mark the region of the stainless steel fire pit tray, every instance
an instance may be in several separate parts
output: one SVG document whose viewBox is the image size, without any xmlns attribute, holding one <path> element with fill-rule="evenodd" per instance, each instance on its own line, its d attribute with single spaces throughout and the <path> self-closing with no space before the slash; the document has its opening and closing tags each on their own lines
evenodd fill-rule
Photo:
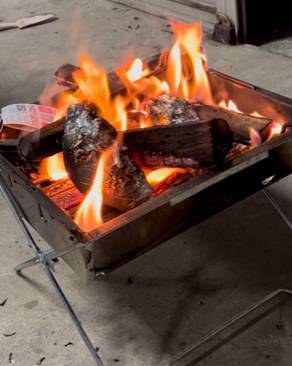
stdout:
<svg viewBox="0 0 292 366">
<path fill-rule="evenodd" d="M 62 252 L 72 248 L 73 251 L 62 257 L 82 280 L 87 280 L 94 275 L 110 271 L 154 247 L 189 227 L 194 225 L 271 183 L 289 174 L 292 168 L 292 134 L 288 132 L 265 143 L 258 147 L 243 154 L 219 168 L 214 169 L 205 174 L 193 178 L 168 192 L 164 193 L 102 225 L 99 229 L 87 235 L 80 230 L 75 223 L 9 161 L 4 156 L 0 155 L 0 169 L 2 176 L 22 211 L 25 218 L 53 249 Z M 256 110 L 271 118 L 280 113 L 286 121 L 292 121 L 292 100 L 235 79 L 218 72 L 211 70 L 209 74 L 215 100 L 223 90 L 235 101 L 240 109 L 247 113 Z"/>
<path fill-rule="evenodd" d="M 98 230 L 87 235 L 80 230 L 73 221 L 40 190 L 6 157 L 0 154 L 0 190 L 23 232 L 30 247 L 36 256 L 16 267 L 17 272 L 36 264 L 40 264 L 69 315 L 93 358 L 95 365 L 100 366 L 104 364 L 53 273 L 54 259 L 62 257 L 82 280 L 87 280 L 95 275 L 108 272 L 131 260 L 186 229 L 198 223 L 255 192 L 262 189 L 269 201 L 292 231 L 292 224 L 265 187 L 283 177 L 287 176 L 292 170 L 292 132 L 287 132 L 249 151 L 226 163 L 222 167 L 211 170 L 207 173 L 193 178 L 168 192 L 164 193 L 102 225 Z M 248 113 L 255 110 L 268 117 L 273 118 L 279 113 L 289 123 L 292 119 L 292 100 L 229 77 L 212 70 L 209 74 L 215 100 L 221 96 L 223 91 L 228 94 L 241 110 Z M 226 342 L 234 332 L 239 331 L 234 326 L 247 328 L 251 316 L 258 315 L 258 311 L 275 301 L 280 296 L 292 296 L 292 289 L 278 289 L 234 317 L 180 353 L 171 360 L 169 365 L 178 366 L 189 364 L 216 349 L 217 340 Z M 31 234 L 27 222 L 54 248 L 50 252 L 40 249 Z"/>
</svg>

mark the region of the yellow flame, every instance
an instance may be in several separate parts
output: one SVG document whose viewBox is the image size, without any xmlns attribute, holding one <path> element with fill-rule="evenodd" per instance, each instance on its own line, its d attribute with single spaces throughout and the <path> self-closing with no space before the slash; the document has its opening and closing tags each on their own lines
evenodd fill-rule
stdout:
<svg viewBox="0 0 292 366">
<path fill-rule="evenodd" d="M 90 189 L 85 196 L 85 197 L 78 209 L 75 216 L 75 221 L 82 230 L 86 232 L 90 232 L 99 226 L 103 222 L 102 217 L 103 190 L 103 180 L 105 164 L 106 157 L 105 153 L 101 155 L 99 160 L 95 176 L 92 185 Z"/>
<path fill-rule="evenodd" d="M 179 88 L 182 78 L 182 70 L 181 55 L 179 43 L 177 40 L 174 45 L 170 51 L 169 56 L 167 70 L 167 78 L 170 90 L 173 93 L 178 93 Z"/>
<path fill-rule="evenodd" d="M 63 179 L 68 177 L 67 171 L 66 171 L 63 158 L 63 153 L 58 153 L 42 160 L 39 167 L 39 174 L 42 176 L 47 177 L 51 180 L 55 181 Z"/>
<path fill-rule="evenodd" d="M 149 71 L 147 69 L 145 70 L 142 60 L 140 58 L 136 58 L 130 66 L 128 70 L 126 72 L 127 79 L 132 83 L 142 78 L 142 77 L 147 75 Z"/>
<path fill-rule="evenodd" d="M 272 125 L 267 140 L 270 140 L 275 137 L 279 136 L 282 132 L 283 128 L 282 123 L 274 121 L 273 120 Z"/>
</svg>

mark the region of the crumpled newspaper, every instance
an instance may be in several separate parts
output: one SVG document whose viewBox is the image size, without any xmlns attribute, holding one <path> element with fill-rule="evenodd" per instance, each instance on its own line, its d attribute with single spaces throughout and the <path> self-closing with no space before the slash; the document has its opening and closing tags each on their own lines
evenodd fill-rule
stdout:
<svg viewBox="0 0 292 366">
<path fill-rule="evenodd" d="M 2 130 L 3 126 L 5 126 L 25 131 L 31 131 L 42 127 L 48 124 L 53 122 L 56 111 L 56 109 L 51 107 L 41 105 L 33 104 L 14 104 L 3 107 L 1 111 L 1 124 L 0 131 Z"/>
</svg>

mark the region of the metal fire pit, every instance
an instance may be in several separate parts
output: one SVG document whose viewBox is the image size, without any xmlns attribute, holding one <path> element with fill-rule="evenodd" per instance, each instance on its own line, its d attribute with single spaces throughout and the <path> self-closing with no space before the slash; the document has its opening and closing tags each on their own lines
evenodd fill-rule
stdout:
<svg viewBox="0 0 292 366">
<path fill-rule="evenodd" d="M 0 155 L 0 168 L 6 183 L 24 212 L 26 219 L 54 250 L 62 251 L 83 244 L 82 248 L 64 256 L 65 260 L 79 277 L 86 280 L 97 273 L 107 272 L 115 268 L 163 242 L 182 231 L 200 222 L 219 211 L 262 188 L 263 184 L 267 184 L 267 178 L 272 177 L 269 183 L 273 182 L 289 174 L 290 166 L 285 164 L 284 160 L 292 150 L 292 136 L 287 133 L 243 154 L 221 167 L 200 176 L 195 177 L 168 192 L 164 193 L 102 225 L 98 230 L 87 235 L 80 230 L 75 223 L 26 177 L 4 157 Z M 240 109 L 246 112 L 256 111 L 267 114 L 267 105 L 271 111 L 269 117 L 273 117 L 275 112 L 280 114 L 288 121 L 292 120 L 292 101 L 274 94 L 226 76 L 215 71 L 210 71 L 210 78 L 215 98 L 224 90 L 236 102 Z"/>
<path fill-rule="evenodd" d="M 292 170 L 292 132 L 288 132 L 240 155 L 219 168 L 215 168 L 202 175 L 193 178 L 184 183 L 105 223 L 96 230 L 87 235 L 80 230 L 71 218 L 58 207 L 15 166 L 7 158 L 0 154 L 1 189 L 35 253 L 36 257 L 17 267 L 18 271 L 35 264 L 41 263 L 58 294 L 66 307 L 93 356 L 97 365 L 103 365 L 51 271 L 54 258 L 62 257 L 78 276 L 86 281 L 96 275 L 109 272 L 151 249 L 190 227 L 274 182 L 288 175 Z M 211 70 L 209 74 L 215 100 L 219 100 L 223 90 L 246 114 L 255 111 L 274 119 L 279 113 L 287 121 L 292 121 L 292 100 L 240 81 L 215 71 Z M 26 222 L 30 224 L 47 242 L 53 250 L 45 253 L 39 249 L 30 234 Z M 272 199 L 274 205 L 287 222 L 282 212 Z"/>
</svg>

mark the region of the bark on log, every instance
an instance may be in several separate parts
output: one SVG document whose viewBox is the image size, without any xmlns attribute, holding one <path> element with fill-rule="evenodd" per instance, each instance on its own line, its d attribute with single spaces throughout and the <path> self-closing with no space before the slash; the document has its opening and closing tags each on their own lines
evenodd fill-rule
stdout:
<svg viewBox="0 0 292 366">
<path fill-rule="evenodd" d="M 222 108 L 199 104 L 193 104 L 192 106 L 201 121 L 217 119 L 222 119 L 226 121 L 234 134 L 235 140 L 242 143 L 249 144 L 250 139 L 249 132 L 249 128 L 251 127 L 261 134 L 264 141 L 271 124 L 271 119 L 251 116 L 245 114 L 241 114 L 228 110 Z M 62 151 L 62 144 L 64 125 L 64 119 L 62 119 L 33 132 L 27 134 L 22 137 L 19 142 L 18 147 L 19 154 L 25 159 L 30 160 L 40 160 L 56 153 Z"/>
<path fill-rule="evenodd" d="M 245 143 L 249 143 L 250 139 L 249 132 L 249 128 L 252 128 L 261 134 L 261 131 L 268 129 L 270 124 L 273 120 L 266 118 L 258 117 L 236 112 L 218 107 L 206 105 L 195 103 L 193 107 L 201 120 L 208 120 L 216 118 L 221 118 L 225 120 L 229 125 L 231 129 L 234 134 L 234 139 L 239 142 Z"/>
<path fill-rule="evenodd" d="M 65 118 L 63 118 L 37 130 L 24 135 L 19 139 L 18 144 L 18 152 L 20 156 L 26 160 L 34 161 L 38 161 L 62 151 L 63 136 L 64 132 L 65 122 Z"/>
<path fill-rule="evenodd" d="M 124 137 L 124 141 L 131 152 L 139 155 L 146 165 L 153 166 L 161 165 L 170 166 L 189 166 L 196 167 L 217 164 L 223 161 L 231 146 L 233 140 L 232 133 L 227 123 L 221 119 L 214 119 L 210 121 L 200 122 L 190 122 L 171 125 L 157 126 L 146 128 L 125 131 Z"/>
</svg>

